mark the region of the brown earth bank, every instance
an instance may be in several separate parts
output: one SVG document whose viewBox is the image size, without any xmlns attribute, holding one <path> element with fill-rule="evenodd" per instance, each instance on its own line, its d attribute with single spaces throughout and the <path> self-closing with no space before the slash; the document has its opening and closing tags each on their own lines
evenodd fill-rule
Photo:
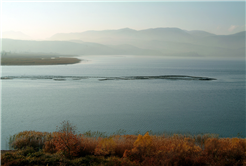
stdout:
<svg viewBox="0 0 246 166">
<path fill-rule="evenodd" d="M 73 64 L 78 63 L 82 60 L 76 58 L 70 57 L 60 57 L 57 55 L 9 55 L 7 56 L 2 56 L 1 59 L 1 65 L 39 65 L 56 65 Z"/>
</svg>

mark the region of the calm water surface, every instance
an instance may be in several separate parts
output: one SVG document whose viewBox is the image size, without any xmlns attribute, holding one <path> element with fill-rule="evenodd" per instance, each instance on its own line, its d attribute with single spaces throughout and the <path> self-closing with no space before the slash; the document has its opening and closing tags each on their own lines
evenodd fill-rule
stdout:
<svg viewBox="0 0 246 166">
<path fill-rule="evenodd" d="M 245 136 L 245 61 L 227 60 L 179 59 L 170 59 L 158 57 L 118 56 L 82 56 L 79 58 L 86 59 L 82 63 L 71 65 L 47 66 L 2 66 L 2 76 L 36 76 L 40 75 L 69 76 L 97 76 L 101 77 L 140 76 L 179 75 L 202 76 L 215 78 L 218 80 L 212 81 L 162 80 L 116 80 L 100 81 L 96 78 L 76 80 L 68 79 L 64 81 L 55 81 L 51 79 L 22 79 L 2 80 L 1 113 L 1 139 L 2 149 L 7 149 L 6 141 L 9 136 L 24 130 L 31 130 L 52 132 L 56 130 L 56 126 L 60 124 L 63 120 L 68 120 L 78 127 L 78 131 L 82 132 L 89 131 L 100 131 L 110 133 L 115 132 L 120 129 L 124 129 L 129 134 L 151 130 L 154 132 L 189 133 L 195 134 L 200 133 L 216 133 L 223 137 L 233 137 L 240 133 L 241 136 Z"/>
</svg>

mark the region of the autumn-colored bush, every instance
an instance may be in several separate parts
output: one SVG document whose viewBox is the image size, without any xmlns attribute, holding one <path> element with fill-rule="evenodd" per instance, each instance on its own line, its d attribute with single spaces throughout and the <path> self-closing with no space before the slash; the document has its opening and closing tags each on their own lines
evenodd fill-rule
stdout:
<svg viewBox="0 0 246 166">
<path fill-rule="evenodd" d="M 241 165 L 246 162 L 246 141 L 245 139 L 235 138 L 223 138 L 219 139 L 213 138 L 209 138 L 205 143 L 205 147 L 204 152 L 208 158 L 211 164 L 212 163 L 214 165 Z"/>
<path fill-rule="evenodd" d="M 61 132 L 55 132 L 57 133 L 52 133 L 54 134 L 53 138 L 54 144 L 56 150 L 62 152 L 65 156 L 69 158 L 73 156 L 78 156 L 78 154 L 80 150 L 80 141 L 76 134 L 71 133 Z"/>
<path fill-rule="evenodd" d="M 112 137 L 108 138 L 99 138 L 99 142 L 95 150 L 95 155 L 99 155 L 106 156 L 113 155 L 115 154 L 115 150 L 116 144 Z"/>
<path fill-rule="evenodd" d="M 169 165 L 195 165 L 196 161 L 201 155 L 202 149 L 198 146 L 195 144 L 195 140 L 189 137 L 174 135 L 174 136 L 167 138 L 163 138 L 159 139 L 159 141 L 156 140 L 156 152 L 154 158 L 155 160 L 152 159 L 152 162 L 155 162 L 155 165 L 164 165 L 162 164 Z"/>
<path fill-rule="evenodd" d="M 154 151 L 153 141 L 151 137 L 148 132 L 143 136 L 139 134 L 137 140 L 134 142 L 133 149 L 129 150 L 125 150 L 124 155 L 124 157 L 127 157 L 131 159 L 132 160 L 139 161 L 137 162 L 141 162 L 147 157 L 151 157 L 149 156 L 153 155 Z"/>
<path fill-rule="evenodd" d="M 179 135 L 175 135 L 171 137 L 157 136 L 151 136 L 147 133 L 143 136 L 139 135 L 137 140 L 134 143 L 134 148 L 131 150 L 125 150 L 124 157 L 128 158 L 132 161 L 138 162 L 144 165 L 185 165 L 183 164 L 189 165 L 193 165 L 197 163 L 204 164 L 205 162 L 200 160 L 204 159 L 202 155 L 202 149 L 195 144 L 195 139 Z"/>
<path fill-rule="evenodd" d="M 9 144 L 15 149 L 21 149 L 27 147 L 33 147 L 35 149 L 41 149 L 44 145 L 44 143 L 48 140 L 50 133 L 45 132 L 27 131 L 23 131 L 11 137 L 13 138 L 11 143 Z"/>
<path fill-rule="evenodd" d="M 85 165 L 126 166 L 130 165 L 135 166 L 147 166 L 151 165 L 156 166 L 170 165 L 195 166 L 202 166 L 213 165 L 217 166 L 246 165 L 246 138 L 219 138 L 218 136 L 209 134 L 192 136 L 193 135 L 155 135 L 147 133 L 144 135 L 115 135 L 108 136 L 104 133 L 100 132 L 87 132 L 84 134 L 76 134 L 75 129 L 68 121 L 64 121 L 58 129 L 58 131 L 51 133 L 31 131 L 26 131 L 18 133 L 11 138 L 11 144 L 17 151 L 13 153 L 6 153 L 1 155 L 1 164 L 6 165 Z"/>
<path fill-rule="evenodd" d="M 130 150 L 133 149 L 133 145 L 137 138 L 137 136 L 135 135 L 116 135 L 113 137 L 113 141 L 114 140 L 116 144 L 115 149 L 115 153 L 114 155 L 119 157 L 123 157 L 124 153 L 126 150 Z"/>
<path fill-rule="evenodd" d="M 89 138 L 82 135 L 80 137 L 80 146 L 81 148 L 79 152 L 79 156 L 81 156 L 94 155 L 94 153 L 99 141 L 97 138 L 92 138 L 94 137 L 90 138 L 89 136 Z"/>
<path fill-rule="evenodd" d="M 54 132 L 51 134 L 51 138 L 49 139 L 45 142 L 44 151 L 50 153 L 62 152 L 65 156 L 70 158 L 73 157 L 80 157 L 88 155 L 94 155 L 95 150 L 98 144 L 98 139 L 92 136 L 99 135 L 97 134 L 102 135 L 102 133 L 98 132 L 85 132 L 86 136 L 83 134 L 75 134 L 75 126 L 72 126 L 68 121 L 64 121 L 58 131 L 59 132 Z"/>
<path fill-rule="evenodd" d="M 57 152 L 58 151 L 55 144 L 53 137 L 52 139 L 46 141 L 44 145 L 44 148 L 43 148 L 45 152 L 51 153 L 52 154 Z"/>
<path fill-rule="evenodd" d="M 192 137 L 196 140 L 195 141 L 196 145 L 200 146 L 203 150 L 205 145 L 206 140 L 208 140 L 210 138 L 219 138 L 219 135 L 213 134 L 203 134 L 205 135 L 197 134 L 199 135 L 189 136 Z"/>
<path fill-rule="evenodd" d="M 62 154 L 66 157 L 70 158 L 78 155 L 81 148 L 81 139 L 77 136 L 79 135 L 75 134 L 76 127 L 71 125 L 69 122 L 70 121 L 64 121 L 60 124 L 62 125 L 58 128 L 60 130 L 57 132 L 53 132 L 52 135 L 52 139 L 50 143 L 47 143 L 47 146 L 50 146 L 52 150 L 52 148 L 53 144 L 55 148 L 58 152 L 62 152 Z"/>
</svg>

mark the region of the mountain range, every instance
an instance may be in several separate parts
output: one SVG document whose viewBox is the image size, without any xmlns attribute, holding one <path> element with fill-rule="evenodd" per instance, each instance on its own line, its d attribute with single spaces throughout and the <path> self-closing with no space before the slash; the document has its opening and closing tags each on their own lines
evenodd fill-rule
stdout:
<svg viewBox="0 0 246 166">
<path fill-rule="evenodd" d="M 127 28 L 123 28 L 125 29 L 97 31 L 87 31 L 79 33 L 59 33 L 52 36 L 44 41 L 22 40 L 16 40 L 4 38 L 2 42 L 4 51 L 25 52 L 42 52 L 46 53 L 53 52 L 61 54 L 90 55 L 157 55 L 168 56 L 203 57 L 245 57 L 245 31 L 230 35 L 217 35 L 203 31 L 188 31 L 177 28 L 157 28 L 141 30 L 135 30 Z"/>
<path fill-rule="evenodd" d="M 2 38 L 4 38 L 17 39 L 22 40 L 31 40 L 33 39 L 29 36 L 19 31 L 4 31 L 6 32 L 2 32 Z"/>
</svg>

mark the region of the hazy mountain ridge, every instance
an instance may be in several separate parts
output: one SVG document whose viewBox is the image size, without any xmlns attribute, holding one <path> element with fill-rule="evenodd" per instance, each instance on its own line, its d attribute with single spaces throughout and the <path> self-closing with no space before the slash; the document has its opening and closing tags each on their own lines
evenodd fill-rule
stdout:
<svg viewBox="0 0 246 166">
<path fill-rule="evenodd" d="M 201 37 L 215 36 L 216 35 L 208 32 L 196 30 L 192 30 L 194 31 L 185 31 L 188 33 L 194 36 Z"/>
<path fill-rule="evenodd" d="M 130 28 L 123 28 L 125 29 L 98 31 L 87 31 L 79 33 L 61 33 L 53 35 L 48 41 L 30 41 L 3 39 L 3 50 L 20 52 L 24 51 L 35 52 L 54 52 L 62 54 L 91 55 L 152 55 L 175 56 L 185 56 L 198 57 L 202 56 L 207 57 L 245 57 L 245 31 L 230 35 L 217 35 L 203 31 L 194 30 L 192 31 L 188 31 L 177 28 L 157 28 L 141 30 L 138 31 Z"/>
<path fill-rule="evenodd" d="M 49 53 L 51 52 L 60 54 L 64 54 L 69 55 L 67 54 L 76 55 L 134 55 L 132 54 L 139 55 L 160 55 L 161 53 L 157 51 L 153 50 L 146 49 L 142 49 L 135 47 L 129 47 L 119 48 L 122 46 L 108 46 L 100 44 L 83 42 L 84 43 L 78 43 L 70 41 L 34 41 L 28 40 L 24 41 L 24 40 L 2 39 L 2 42 L 3 50 L 9 52 L 38 52 Z"/>
<path fill-rule="evenodd" d="M 114 30 L 96 31 L 87 31 L 79 33 L 70 33 L 56 34 L 47 39 L 50 40 L 82 40 L 88 42 L 94 42 L 104 44 L 110 44 L 110 41 L 112 41 L 111 44 L 121 44 L 121 41 L 130 40 L 156 40 L 161 39 L 167 41 L 173 41 L 188 40 L 193 40 L 191 35 L 188 33 L 178 28 L 159 28 L 140 30 L 139 31 L 127 28 L 123 28 L 125 29 Z"/>
<path fill-rule="evenodd" d="M 18 31 L 19 32 L 13 31 L 4 31 L 6 32 L 2 32 L 2 38 L 8 38 L 15 39 L 26 40 L 30 40 L 33 39 L 29 36 L 23 33 Z"/>
</svg>

